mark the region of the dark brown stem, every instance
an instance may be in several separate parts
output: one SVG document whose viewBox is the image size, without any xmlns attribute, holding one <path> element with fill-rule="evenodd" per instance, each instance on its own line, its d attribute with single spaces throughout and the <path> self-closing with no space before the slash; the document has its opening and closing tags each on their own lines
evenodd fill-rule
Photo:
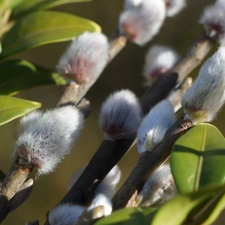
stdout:
<svg viewBox="0 0 225 225">
<path fill-rule="evenodd" d="M 183 134 L 189 129 L 193 126 L 191 122 L 184 120 L 182 115 L 181 119 L 180 117 L 165 137 L 162 142 L 157 145 L 148 151 L 142 154 L 136 166 L 131 173 L 123 185 L 114 197 L 113 200 L 113 204 L 114 210 L 124 207 L 127 205 L 130 199 L 135 193 L 140 191 L 150 175 L 169 157 L 173 143 Z"/>
<path fill-rule="evenodd" d="M 120 140 L 114 141 L 104 140 L 89 163 L 80 177 L 77 181 L 63 198 L 60 203 L 71 203 L 79 205 L 85 205 L 92 199 L 94 192 L 96 188 L 108 173 L 118 162 L 123 156 L 132 143 L 134 139 L 128 139 L 124 140 Z"/>
<path fill-rule="evenodd" d="M 24 182 L 24 183 L 15 195 L 9 202 L 9 208 L 10 212 L 11 212 L 17 208 L 25 202 L 30 196 L 33 188 L 34 180 L 33 178 L 29 178 L 28 180 Z"/>
</svg>

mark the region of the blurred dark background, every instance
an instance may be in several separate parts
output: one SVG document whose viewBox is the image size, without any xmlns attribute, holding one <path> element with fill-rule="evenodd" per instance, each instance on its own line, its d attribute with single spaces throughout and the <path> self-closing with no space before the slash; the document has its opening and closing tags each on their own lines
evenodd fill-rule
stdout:
<svg viewBox="0 0 225 225">
<path fill-rule="evenodd" d="M 144 80 L 141 75 L 145 53 L 152 44 L 158 44 L 171 46 L 181 55 L 202 31 L 202 27 L 198 23 L 199 18 L 205 7 L 214 1 L 210 0 L 189 0 L 185 9 L 178 15 L 173 18 L 167 18 L 160 33 L 148 44 L 144 47 L 139 47 L 129 42 L 126 47 L 107 67 L 98 81 L 86 96 L 92 103 L 92 113 L 86 121 L 84 128 L 72 152 L 58 167 L 55 172 L 40 178 L 35 185 L 32 195 L 21 207 L 9 215 L 7 219 L 2 223 L 6 225 L 23 224 L 32 220 L 37 219 L 43 224 L 46 212 L 54 206 L 64 196 L 73 173 L 88 162 L 98 147 L 103 137 L 102 133 L 98 126 L 98 115 L 101 104 L 110 93 L 116 90 L 127 88 L 132 90 L 140 97 L 146 88 L 142 85 Z M 102 28 L 102 32 L 109 36 L 113 33 L 116 28 L 119 15 L 123 7 L 123 0 L 93 0 L 92 2 L 84 3 L 69 4 L 53 9 L 56 10 L 66 12 L 87 18 L 92 20 L 99 24 Z M 48 45 L 33 49 L 25 53 L 20 54 L 15 58 L 25 58 L 35 63 L 49 68 L 54 69 L 62 53 L 68 45 L 68 42 Z M 0 168 L 5 172 L 7 172 L 12 162 L 12 153 L 14 145 L 14 135 L 18 120 L 0 127 L 0 143 L 1 149 Z M 22 92 L 17 96 L 30 100 L 42 102 L 43 109 L 54 107 L 62 92 L 62 87 L 50 86 L 44 86 Z M 123 175 L 121 183 L 124 181 L 137 161 L 138 155 L 134 147 L 119 163 Z M 213 122 L 225 135 L 225 112 L 223 109 Z M 199 68 L 190 75 L 194 78 L 197 75 Z M 216 224 L 224 224 L 222 218 Z"/>
</svg>

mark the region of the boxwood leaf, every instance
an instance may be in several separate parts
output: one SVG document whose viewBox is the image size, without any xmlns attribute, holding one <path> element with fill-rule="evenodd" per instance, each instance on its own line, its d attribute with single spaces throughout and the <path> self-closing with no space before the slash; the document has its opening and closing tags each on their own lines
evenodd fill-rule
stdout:
<svg viewBox="0 0 225 225">
<path fill-rule="evenodd" d="M 66 13 L 57 12 L 51 11 L 38 11 L 30 14 L 19 19 L 5 36 L 2 42 L 2 53 L 0 57 L 4 58 L 35 47 L 46 44 L 51 43 L 60 42 L 69 40 L 85 31 L 100 32 L 100 27 L 95 23 L 89 20 L 76 16 Z"/>
<path fill-rule="evenodd" d="M 223 136 L 217 128 L 209 124 L 199 124 L 190 130 L 176 141 L 173 147 L 171 158 L 171 168 L 177 188 L 180 193 L 187 193 L 191 192 L 196 191 L 204 187 L 211 187 L 221 185 L 225 183 L 225 171 L 224 167 L 225 163 L 225 140 Z"/>
<path fill-rule="evenodd" d="M 43 68 L 39 66 L 37 66 L 25 60 L 8 60 L 0 63 L 0 95 L 12 95 L 17 93 L 22 90 L 34 87 L 41 85 L 51 84 L 62 85 L 63 85 L 67 82 L 60 75 L 48 69 Z"/>
<path fill-rule="evenodd" d="M 41 105 L 40 103 L 36 102 L 28 101 L 23 99 L 11 97 L 9 96 L 4 96 L 0 95 L 0 125 L 2 125 L 13 120 L 26 114 L 40 107 Z"/>
</svg>

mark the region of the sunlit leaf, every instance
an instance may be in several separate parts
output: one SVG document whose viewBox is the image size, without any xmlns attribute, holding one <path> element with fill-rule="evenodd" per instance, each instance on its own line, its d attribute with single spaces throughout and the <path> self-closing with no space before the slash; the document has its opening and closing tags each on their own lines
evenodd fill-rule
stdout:
<svg viewBox="0 0 225 225">
<path fill-rule="evenodd" d="M 149 225 L 151 220 L 154 215 L 155 209 L 147 208 L 149 209 L 133 208 L 126 208 L 114 212 L 109 216 L 102 219 L 98 221 L 95 225 L 139 225 Z"/>
<path fill-rule="evenodd" d="M 70 3 L 83 2 L 88 2 L 92 0 L 19 0 L 24 2 L 24 3 L 19 5 L 13 13 L 15 15 L 23 15 L 24 13 L 33 12 L 33 11 L 47 9 L 61 5 Z"/>
<path fill-rule="evenodd" d="M 27 0 L 1 0 L 0 3 L 1 10 L 4 11 L 8 9 L 13 9 L 18 6 L 22 4 L 22 3 L 26 1 Z"/>
<path fill-rule="evenodd" d="M 64 85 L 66 82 L 60 75 L 47 69 L 45 69 L 39 66 L 37 66 L 25 60 L 8 60 L 1 63 L 0 64 L 0 94 L 3 95 L 12 95 L 22 90 L 34 87 L 41 85 L 52 84 L 60 85 Z"/>
<path fill-rule="evenodd" d="M 2 44 L 2 53 L 0 56 L 2 58 L 36 47 L 42 45 L 50 43 L 60 42 L 69 40 L 85 31 L 98 32 L 102 29 L 95 23 L 89 20 L 69 14 L 65 13 L 49 11 L 40 11 L 28 15 L 18 20 L 4 38 Z"/>
<path fill-rule="evenodd" d="M 212 210 L 208 215 L 207 219 L 201 224 L 203 225 L 210 225 L 218 218 L 221 213 L 225 208 L 225 194 L 224 194 L 217 200 L 219 201 L 216 201 Z"/>
<path fill-rule="evenodd" d="M 29 101 L 17 98 L 6 96 L 0 96 L 0 125 L 2 125 L 13 120 L 26 114 L 40 107 L 41 105 L 40 103 L 36 102 Z"/>
<path fill-rule="evenodd" d="M 180 193 L 187 193 L 199 190 L 201 188 L 221 185 L 225 183 L 225 171 L 224 167 L 225 163 L 225 140 L 223 136 L 216 127 L 209 124 L 199 124 L 187 132 L 187 133 L 177 140 L 173 147 L 171 158 L 171 167 L 177 188 Z"/>
</svg>

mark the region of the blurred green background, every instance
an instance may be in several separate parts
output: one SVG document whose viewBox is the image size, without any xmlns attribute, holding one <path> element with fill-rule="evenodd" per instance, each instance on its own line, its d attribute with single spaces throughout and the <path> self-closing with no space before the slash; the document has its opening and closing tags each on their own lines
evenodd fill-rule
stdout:
<svg viewBox="0 0 225 225">
<path fill-rule="evenodd" d="M 88 162 L 98 147 L 103 137 L 102 133 L 98 126 L 98 114 L 102 103 L 109 94 L 114 91 L 126 88 L 133 90 L 140 97 L 146 88 L 142 85 L 144 80 L 141 75 L 145 53 L 152 44 L 168 45 L 172 47 L 180 54 L 184 52 L 192 42 L 202 32 L 202 27 L 197 23 L 204 7 L 214 2 L 211 0 L 189 0 L 186 9 L 174 18 L 168 18 L 165 22 L 159 35 L 151 42 L 144 47 L 140 47 L 130 43 L 126 47 L 107 67 L 98 81 L 86 96 L 92 103 L 92 112 L 87 120 L 80 136 L 72 152 L 58 167 L 54 173 L 39 178 L 35 185 L 32 195 L 21 207 L 9 215 L 7 219 L 2 223 L 6 225 L 23 224 L 32 220 L 37 219 L 43 224 L 46 212 L 54 206 L 63 197 L 67 190 L 68 185 L 72 176 L 76 170 L 88 163 Z M 69 4 L 53 9 L 78 15 L 92 20 L 98 23 L 102 28 L 103 33 L 109 36 L 113 33 L 116 28 L 118 17 L 123 7 L 123 0 L 93 0 L 92 2 L 84 3 Z M 68 42 L 64 43 L 59 43 L 43 46 L 18 55 L 16 58 L 24 58 L 43 66 L 54 69 L 62 53 L 68 45 Z M 1 148 L 0 167 L 6 173 L 12 162 L 12 155 L 14 144 L 14 136 L 18 121 L 17 120 L 0 127 L 0 144 Z M 44 109 L 53 107 L 61 95 L 63 87 L 45 86 L 22 92 L 17 96 L 30 100 L 42 102 Z M 136 149 L 132 149 L 120 162 L 119 165 L 122 171 L 122 178 L 121 183 L 124 181 L 138 160 L 138 156 Z M 213 123 L 225 134 L 225 110 L 223 109 Z M 194 77 L 197 75 L 199 68 L 190 75 Z M 221 217 L 216 224 L 224 224 Z"/>
</svg>

